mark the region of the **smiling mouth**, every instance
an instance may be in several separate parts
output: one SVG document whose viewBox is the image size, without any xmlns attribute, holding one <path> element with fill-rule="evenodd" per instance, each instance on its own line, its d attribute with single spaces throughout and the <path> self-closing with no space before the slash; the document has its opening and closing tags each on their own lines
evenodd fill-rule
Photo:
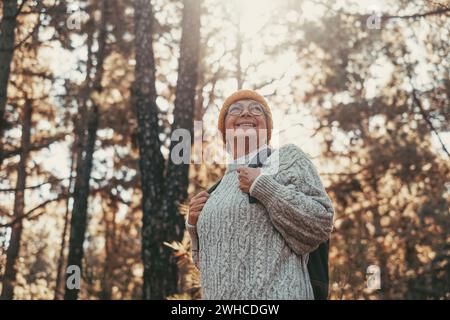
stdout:
<svg viewBox="0 0 450 320">
<path fill-rule="evenodd" d="M 239 123 L 241 124 L 236 124 L 235 127 L 237 129 L 241 129 L 256 128 L 256 124 L 250 123 Z"/>
</svg>

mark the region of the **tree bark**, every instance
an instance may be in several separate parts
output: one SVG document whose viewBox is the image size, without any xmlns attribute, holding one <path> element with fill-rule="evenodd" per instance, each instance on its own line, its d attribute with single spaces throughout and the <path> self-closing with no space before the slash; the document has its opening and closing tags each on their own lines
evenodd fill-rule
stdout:
<svg viewBox="0 0 450 320">
<path fill-rule="evenodd" d="M 69 250 L 67 266 L 78 266 L 82 271 L 82 260 L 84 252 L 83 247 L 87 225 L 87 208 L 90 191 L 89 184 L 93 162 L 93 155 L 95 148 L 96 136 L 98 127 L 99 115 L 99 109 L 97 104 L 93 101 L 91 109 L 88 114 L 87 125 L 87 132 L 85 144 L 81 143 L 78 151 L 76 175 L 73 197 L 74 201 L 73 206 L 70 231 Z M 103 74 L 103 65 L 105 57 L 105 50 L 107 33 L 106 24 L 106 16 L 107 0 L 101 1 L 101 24 L 98 39 L 98 50 L 96 54 L 96 72 L 94 80 L 92 84 L 88 89 L 85 97 L 86 101 L 82 102 L 82 105 L 86 105 L 87 100 L 92 102 L 90 95 L 95 91 L 101 92 L 101 81 Z M 65 300 L 77 300 L 79 289 L 69 289 L 66 285 L 64 297 Z M 76 138 L 83 141 L 84 135 L 80 134 L 81 136 Z M 71 275 L 66 275 L 66 283 L 68 278 Z M 89 71 L 87 75 L 89 78 Z"/>
<path fill-rule="evenodd" d="M 67 190 L 66 209 L 64 221 L 64 225 L 62 234 L 61 239 L 61 243 L 58 262 L 57 269 L 57 275 L 55 285 L 54 300 L 58 300 L 60 299 L 62 279 L 64 278 L 63 273 L 65 259 L 65 255 L 64 253 L 66 245 L 66 240 L 68 232 L 70 221 L 70 214 L 69 203 L 71 198 L 70 196 L 72 188 L 73 182 L 73 173 L 75 165 L 75 155 L 76 157 L 75 147 L 77 142 L 75 140 L 73 147 L 72 145 L 71 158 L 70 175 L 68 188 Z"/>
<path fill-rule="evenodd" d="M 161 142 L 158 135 L 158 108 L 156 104 L 155 75 L 155 68 L 152 43 L 153 28 L 152 23 L 153 18 L 151 5 L 148 0 L 135 0 L 135 35 L 136 57 L 135 80 L 133 91 L 134 104 L 138 122 L 138 138 L 140 157 L 139 161 L 141 180 L 143 220 L 142 233 L 142 258 L 144 266 L 144 276 L 143 299 L 163 299 L 177 290 L 177 268 L 170 248 L 163 245 L 164 241 L 179 240 L 183 229 L 183 221 L 177 210 L 179 202 L 186 198 L 188 182 L 188 164 L 176 165 L 169 160 L 166 176 L 164 173 L 165 165 L 161 150 Z M 192 134 L 197 75 L 200 26 L 200 1 L 192 0 L 184 1 L 182 28 L 182 33 L 174 116 L 172 131 L 179 128 L 185 128 Z M 176 143 L 171 143 L 171 151 Z"/>
<path fill-rule="evenodd" d="M 198 78 L 200 37 L 200 1 L 196 0 L 185 0 L 184 3 L 182 27 L 182 35 L 180 47 L 180 53 L 174 112 L 174 121 L 172 127 L 172 134 L 175 130 L 182 129 L 188 130 L 191 138 L 189 145 L 192 145 L 193 139 L 193 124 L 195 116 L 195 103 L 196 89 Z M 165 204 L 162 211 L 168 221 L 168 241 L 172 240 L 181 241 L 183 237 L 184 225 L 183 217 L 179 212 L 178 208 L 181 203 L 186 200 L 189 183 L 189 163 L 176 164 L 169 158 L 164 193 Z M 168 274 L 172 280 L 170 288 L 174 294 L 176 291 L 178 282 L 177 277 L 178 270 L 174 256 L 170 253 Z M 180 142 L 172 140 L 170 148 L 171 155 L 174 147 Z M 190 162 L 190 154 L 188 158 Z"/>
<path fill-rule="evenodd" d="M 15 43 L 15 31 L 17 23 L 16 19 L 18 11 L 17 4 L 17 0 L 5 0 L 3 3 L 3 18 L 0 26 L 0 167 L 4 158 L 1 155 L 3 152 L 3 147 L 2 140 L 5 127 L 5 111 L 7 99 L 7 91 L 13 56 Z"/>
<path fill-rule="evenodd" d="M 30 139 L 31 131 L 32 103 L 27 100 L 24 108 L 22 128 L 21 146 L 22 150 L 17 170 L 17 176 L 16 189 L 14 203 L 14 217 L 21 217 L 24 213 L 24 197 L 26 182 L 26 165 L 29 154 Z M 20 244 L 23 227 L 23 222 L 21 218 L 17 223 L 13 224 L 11 228 L 11 235 L 7 252 L 6 266 L 3 281 L 1 297 L 1 300 L 9 300 L 13 299 L 17 271 L 16 262 L 20 249 Z"/>
<path fill-rule="evenodd" d="M 164 160 L 160 150 L 161 144 L 159 139 L 158 108 L 156 104 L 155 69 L 152 40 L 153 32 L 153 16 L 151 4 L 148 0 L 134 0 L 135 37 L 136 62 L 135 71 L 135 81 L 133 87 L 133 102 L 137 118 L 138 126 L 139 164 L 141 181 L 143 218 L 142 219 L 142 249 L 141 254 L 144 267 L 143 299 L 164 298 L 164 277 L 161 278 L 167 267 L 161 258 L 163 249 L 162 243 L 166 240 L 160 235 L 164 229 L 158 218 L 158 213 L 161 206 L 161 199 L 164 164 Z"/>
<path fill-rule="evenodd" d="M 116 266 L 117 257 L 114 255 L 117 253 L 116 238 L 116 212 L 113 207 L 106 206 L 103 211 L 103 219 L 105 227 L 105 256 L 103 276 L 102 275 L 101 285 L 100 300 L 111 300 L 113 296 L 112 294 L 113 290 L 113 273 Z M 112 198 L 111 201 L 115 201 Z"/>
</svg>

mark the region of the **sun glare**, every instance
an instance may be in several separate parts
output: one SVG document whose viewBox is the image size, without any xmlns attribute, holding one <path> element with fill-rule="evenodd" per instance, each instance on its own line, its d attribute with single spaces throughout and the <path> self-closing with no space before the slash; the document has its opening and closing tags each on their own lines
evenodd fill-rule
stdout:
<svg viewBox="0 0 450 320">
<path fill-rule="evenodd" d="M 276 7 L 277 3 L 276 1 L 266 0 L 242 0 L 244 1 L 235 0 L 236 8 L 240 16 L 240 28 L 241 32 L 248 34 L 255 34 L 266 21 L 270 18 L 270 14 L 272 10 Z"/>
</svg>

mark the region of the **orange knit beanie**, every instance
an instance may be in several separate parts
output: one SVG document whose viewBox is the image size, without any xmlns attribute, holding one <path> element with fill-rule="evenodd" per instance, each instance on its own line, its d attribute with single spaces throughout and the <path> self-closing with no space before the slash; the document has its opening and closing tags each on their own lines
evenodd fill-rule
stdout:
<svg viewBox="0 0 450 320">
<path fill-rule="evenodd" d="M 264 97 L 259 94 L 255 91 L 251 90 L 239 90 L 234 93 L 227 98 L 224 102 L 222 106 L 219 114 L 218 123 L 218 130 L 222 133 L 223 141 L 226 142 L 225 133 L 225 118 L 227 114 L 228 108 L 234 103 L 240 100 L 247 99 L 251 99 L 256 101 L 260 103 L 264 110 L 266 118 L 267 124 L 267 141 L 270 141 L 273 127 L 272 113 Z"/>
</svg>

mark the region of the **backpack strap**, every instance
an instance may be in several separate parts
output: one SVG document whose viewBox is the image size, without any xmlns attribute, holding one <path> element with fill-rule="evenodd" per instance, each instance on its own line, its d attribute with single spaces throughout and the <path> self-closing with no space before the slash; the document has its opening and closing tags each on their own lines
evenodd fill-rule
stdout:
<svg viewBox="0 0 450 320">
<path fill-rule="evenodd" d="M 222 179 L 222 178 L 220 179 L 211 186 L 207 191 L 210 195 L 216 188 L 217 188 L 220 183 Z"/>
<path fill-rule="evenodd" d="M 263 166 L 266 161 L 270 156 L 272 152 L 272 150 L 269 146 L 265 149 L 260 151 L 256 156 L 256 158 L 253 158 L 250 162 L 249 167 L 254 168 L 259 168 Z M 223 178 L 221 178 L 210 187 L 207 191 L 210 194 L 217 188 L 220 183 L 222 179 Z M 253 197 L 249 195 L 249 203 L 255 203 L 257 202 L 256 198 Z"/>
<path fill-rule="evenodd" d="M 272 150 L 269 146 L 265 149 L 260 151 L 256 156 L 256 163 L 254 160 L 255 158 L 250 161 L 249 167 L 252 168 L 259 168 L 263 166 L 266 161 L 270 156 L 272 152 Z M 249 203 L 252 204 L 256 203 L 257 201 L 257 199 L 249 195 Z"/>
<path fill-rule="evenodd" d="M 255 157 L 253 157 L 249 163 L 248 167 L 255 168 L 262 167 L 272 153 L 272 149 L 268 146 L 264 149 L 259 152 L 258 153 Z"/>
</svg>

